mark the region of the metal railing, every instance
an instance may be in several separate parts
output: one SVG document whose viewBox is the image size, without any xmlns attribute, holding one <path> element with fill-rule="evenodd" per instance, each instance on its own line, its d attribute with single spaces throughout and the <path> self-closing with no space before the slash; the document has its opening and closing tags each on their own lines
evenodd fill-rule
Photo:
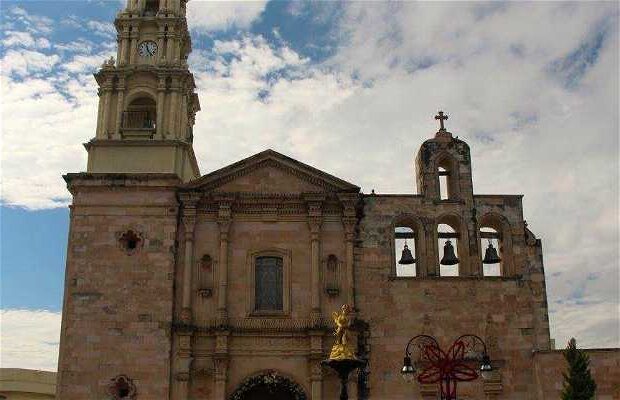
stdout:
<svg viewBox="0 0 620 400">
<path fill-rule="evenodd" d="M 151 130 L 156 129 L 156 121 L 155 114 L 151 112 L 147 111 L 124 111 L 122 117 L 122 122 L 121 126 L 125 129 L 144 129 Z"/>
</svg>

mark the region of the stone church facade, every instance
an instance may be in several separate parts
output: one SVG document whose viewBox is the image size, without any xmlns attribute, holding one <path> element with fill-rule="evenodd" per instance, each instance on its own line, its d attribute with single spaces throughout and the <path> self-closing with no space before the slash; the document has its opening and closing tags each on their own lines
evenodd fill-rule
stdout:
<svg viewBox="0 0 620 400">
<path fill-rule="evenodd" d="M 186 0 L 131 0 L 116 19 L 119 51 L 115 60 L 106 61 L 95 77 L 100 87 L 96 135 L 87 145 L 88 171 L 64 176 L 72 199 L 57 390 L 58 399 L 276 399 L 337 399 L 338 383 L 335 374 L 320 367 L 333 342 L 331 313 L 347 303 L 355 309 L 358 357 L 368 363 L 351 381 L 352 399 L 436 399 L 436 386 L 415 387 L 399 378 L 404 348 L 409 338 L 419 333 L 433 335 L 446 347 L 460 334 L 474 333 L 485 340 L 494 369 L 493 378 L 460 385 L 462 399 L 557 399 L 559 370 L 548 380 L 545 373 L 560 364 L 551 349 L 541 241 L 526 227 L 520 195 L 474 195 L 469 146 L 446 130 L 441 112 L 439 131 L 422 144 L 415 161 L 418 195 L 363 194 L 357 186 L 269 149 L 216 171 L 201 176 L 192 146 L 194 118 L 200 107 L 187 59 L 192 47 L 186 21 Z M 616 353 L 605 353 L 592 359 L 597 375 L 618 378 Z M 482 262 L 488 240 L 494 245 L 501 260 L 491 275 Z M 405 241 L 416 261 L 405 269 L 398 261 Z M 452 244 L 457 264 L 448 269 L 443 263 L 447 240 Z"/>
</svg>

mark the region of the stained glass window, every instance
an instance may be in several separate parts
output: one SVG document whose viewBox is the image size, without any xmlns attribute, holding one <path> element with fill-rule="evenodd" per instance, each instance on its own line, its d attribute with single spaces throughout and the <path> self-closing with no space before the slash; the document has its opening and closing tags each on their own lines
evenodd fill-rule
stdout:
<svg viewBox="0 0 620 400">
<path fill-rule="evenodd" d="M 256 257 L 255 284 L 255 311 L 283 311 L 283 263 L 282 258 L 278 257 Z"/>
</svg>

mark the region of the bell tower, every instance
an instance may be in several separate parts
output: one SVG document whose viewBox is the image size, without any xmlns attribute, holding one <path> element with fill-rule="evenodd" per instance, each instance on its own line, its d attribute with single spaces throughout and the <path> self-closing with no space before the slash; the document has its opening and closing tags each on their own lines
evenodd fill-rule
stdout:
<svg viewBox="0 0 620 400">
<path fill-rule="evenodd" d="M 126 8 L 118 14 L 115 20 L 118 47 L 116 60 L 110 58 L 95 75 L 99 87 L 99 103 L 95 138 L 85 144 L 88 154 L 87 173 L 174 173 L 185 182 L 194 179 L 200 175 L 192 145 L 195 114 L 200 108 L 193 75 L 188 68 L 187 59 L 191 49 L 191 42 L 186 19 L 186 0 L 127 0 Z"/>
</svg>

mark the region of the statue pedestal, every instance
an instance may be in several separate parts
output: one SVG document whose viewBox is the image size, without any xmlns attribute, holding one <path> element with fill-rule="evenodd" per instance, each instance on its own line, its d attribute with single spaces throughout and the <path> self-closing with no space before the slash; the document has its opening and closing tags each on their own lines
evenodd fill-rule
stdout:
<svg viewBox="0 0 620 400">
<path fill-rule="evenodd" d="M 348 395 L 347 386 L 349 375 L 352 371 L 365 365 L 365 362 L 360 360 L 354 359 L 329 359 L 321 361 L 321 365 L 329 367 L 336 371 L 339 377 L 341 385 L 340 396 L 340 400 L 348 400 Z"/>
</svg>

